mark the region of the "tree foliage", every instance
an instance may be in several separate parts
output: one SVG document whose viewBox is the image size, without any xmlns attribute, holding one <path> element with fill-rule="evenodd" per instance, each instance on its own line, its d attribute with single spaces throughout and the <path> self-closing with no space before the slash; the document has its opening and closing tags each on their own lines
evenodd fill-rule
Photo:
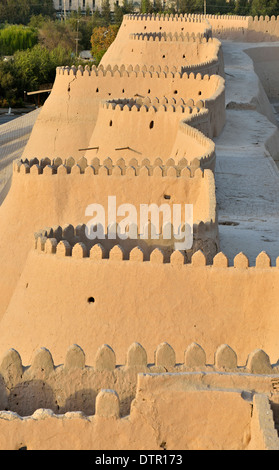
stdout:
<svg viewBox="0 0 279 470">
<path fill-rule="evenodd" d="M 63 22 L 57 21 L 55 22 L 48 20 L 39 28 L 38 34 L 40 43 L 44 46 L 51 50 L 55 48 L 59 45 L 66 50 L 74 51 L 75 49 L 76 32 L 72 29 L 70 24 Z"/>
<path fill-rule="evenodd" d="M 6 22 L 16 24 L 28 24 L 32 15 L 36 15 L 40 14 L 48 16 L 54 18 L 55 14 L 53 0 L 1 0 L 0 5 L 0 14 L 1 22 Z"/>
<path fill-rule="evenodd" d="M 99 63 L 104 54 L 108 48 L 112 43 L 116 37 L 119 27 L 116 25 L 110 25 L 108 26 L 103 26 L 94 28 L 93 33 L 91 39 L 92 49 L 92 54 L 97 64 Z"/>
<path fill-rule="evenodd" d="M 34 91 L 40 88 L 41 85 L 53 83 L 55 76 L 57 66 L 73 64 L 74 60 L 70 52 L 59 46 L 52 50 L 38 44 L 31 49 L 16 52 L 11 60 L 0 62 L 0 106 L 4 100 L 14 107 L 16 103 L 21 103 L 24 95 L 24 91 Z"/>
<path fill-rule="evenodd" d="M 122 6 L 119 5 L 119 3 L 114 3 L 114 23 L 120 25 L 123 19 L 123 15 L 131 13 L 135 12 L 134 11 L 134 5 L 132 0 L 123 0 Z"/>
<path fill-rule="evenodd" d="M 32 28 L 19 25 L 6 25 L 4 28 L 0 29 L 0 55 L 7 56 L 13 55 L 16 51 L 20 50 L 24 50 L 28 48 L 32 48 L 38 41 L 38 35 L 37 31 Z"/>
</svg>

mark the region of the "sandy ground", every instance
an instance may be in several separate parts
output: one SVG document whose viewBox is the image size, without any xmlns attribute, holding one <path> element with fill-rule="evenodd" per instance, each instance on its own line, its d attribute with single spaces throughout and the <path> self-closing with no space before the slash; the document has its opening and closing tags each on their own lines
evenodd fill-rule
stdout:
<svg viewBox="0 0 279 470">
<path fill-rule="evenodd" d="M 12 170 L 12 164 L 13 160 L 20 158 L 27 143 L 32 129 L 40 111 L 40 108 L 15 119 L 4 115 L 4 114 L 0 116 L 0 188 L 0 204 L 1 204 L 9 190 L 11 182 Z"/>
<path fill-rule="evenodd" d="M 223 133 L 215 140 L 217 157 L 216 170 L 216 179 L 220 237 L 220 248 L 228 257 L 231 263 L 235 255 L 242 251 L 249 257 L 250 264 L 254 265 L 256 256 L 262 251 L 266 251 L 270 256 L 274 265 L 279 253 L 279 172 L 265 145 L 268 138 L 276 133 L 276 116 L 272 116 L 275 124 L 251 106 L 257 104 L 268 115 L 272 109 L 272 105 L 268 110 L 258 78 L 254 71 L 253 62 L 244 51 L 250 47 L 265 47 L 265 44 L 243 44 L 223 41 L 226 77 L 226 87 L 227 119 Z M 278 47 L 279 43 L 267 44 L 269 46 Z"/>
</svg>

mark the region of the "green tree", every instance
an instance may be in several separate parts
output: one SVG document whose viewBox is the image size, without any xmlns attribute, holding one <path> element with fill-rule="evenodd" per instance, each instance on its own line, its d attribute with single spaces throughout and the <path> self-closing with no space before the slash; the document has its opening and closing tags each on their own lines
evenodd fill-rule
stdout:
<svg viewBox="0 0 279 470">
<path fill-rule="evenodd" d="M 267 14 L 270 16 L 275 15 L 275 16 L 279 15 L 279 1 L 277 0 L 269 0 L 267 3 Z"/>
<path fill-rule="evenodd" d="M 102 16 L 104 20 L 106 25 L 109 25 L 111 22 L 111 12 L 110 1 L 108 0 L 102 0 L 101 5 L 101 10 Z"/>
<path fill-rule="evenodd" d="M 210 14 L 220 14 L 225 15 L 223 14 L 228 14 L 230 9 L 230 4 L 225 0 L 209 0 L 211 1 L 206 3 L 208 3 L 207 8 L 207 13 Z M 234 3 L 235 5 L 235 0 Z M 234 4 L 233 7 L 234 9 Z"/>
<path fill-rule="evenodd" d="M 47 16 L 53 18 L 55 17 L 55 13 L 54 4 L 53 0 L 29 0 L 30 6 L 30 12 L 31 16 L 34 15 L 40 15 Z"/>
<path fill-rule="evenodd" d="M 153 7 L 150 0 L 141 0 L 140 11 L 142 14 L 146 14 L 154 12 L 153 11 Z"/>
<path fill-rule="evenodd" d="M 71 51 L 64 49 L 60 46 L 52 50 L 38 44 L 31 49 L 24 51 L 19 51 L 15 53 L 13 59 L 8 61 L 0 61 L 0 106 L 14 106 L 23 104 L 24 91 L 34 91 L 47 84 L 53 83 L 55 76 L 57 66 L 68 65 L 78 65 L 78 61 L 73 61 Z"/>
<path fill-rule="evenodd" d="M 1 22 L 6 22 L 14 24 L 28 24 L 32 15 L 37 15 L 41 14 L 54 18 L 55 12 L 53 4 L 53 0 L 1 0 L 0 7 L 0 14 Z"/>
<path fill-rule="evenodd" d="M 54 49 L 60 45 L 64 50 L 74 51 L 76 46 L 76 32 L 71 26 L 69 22 L 52 21 L 48 20 L 50 21 L 45 22 L 39 30 L 39 40 L 40 44 L 44 46 L 50 50 Z"/>
<path fill-rule="evenodd" d="M 274 9 L 274 2 L 272 2 L 268 0 L 252 0 L 251 7 L 251 15 L 255 16 L 259 16 L 263 15 L 264 16 L 269 15 L 272 9 L 273 7 Z"/>
<path fill-rule="evenodd" d="M 0 55 L 7 55 L 5 56 L 13 55 L 16 51 L 31 48 L 38 42 L 38 36 L 37 32 L 33 28 L 27 27 L 20 25 L 7 25 L 0 30 Z"/>
<path fill-rule="evenodd" d="M 124 13 L 122 8 L 120 7 L 118 3 L 114 3 L 114 21 L 115 23 L 120 25 L 123 19 L 123 17 Z"/>
<path fill-rule="evenodd" d="M 16 24 L 27 24 L 30 18 L 30 4 L 28 0 L 2 0 L 0 14 L 1 12 L 1 21 Z"/>
<path fill-rule="evenodd" d="M 119 28 L 118 25 L 109 25 L 108 27 L 104 26 L 102 27 L 98 27 L 94 28 L 93 33 L 91 38 L 92 50 L 92 54 L 95 60 L 96 64 L 98 64 L 105 53 L 116 37 Z"/>
<path fill-rule="evenodd" d="M 178 5 L 178 9 L 179 13 L 186 14 L 191 14 L 196 12 L 196 0 L 179 0 Z"/>
<path fill-rule="evenodd" d="M 122 7 L 121 7 L 124 14 L 134 13 L 134 5 L 133 0 L 123 0 Z"/>
<path fill-rule="evenodd" d="M 249 0 L 236 0 L 235 4 L 234 13 L 237 15 L 244 16 L 249 14 L 250 10 L 250 4 Z"/>
<path fill-rule="evenodd" d="M 50 18 L 41 14 L 37 15 L 32 15 L 28 24 L 28 26 L 34 29 L 38 29 L 42 27 L 45 22 L 49 21 Z"/>
<path fill-rule="evenodd" d="M 90 17 L 91 13 L 91 10 L 89 5 L 88 4 L 87 2 L 86 6 L 86 10 L 85 15 L 86 17 Z"/>
</svg>

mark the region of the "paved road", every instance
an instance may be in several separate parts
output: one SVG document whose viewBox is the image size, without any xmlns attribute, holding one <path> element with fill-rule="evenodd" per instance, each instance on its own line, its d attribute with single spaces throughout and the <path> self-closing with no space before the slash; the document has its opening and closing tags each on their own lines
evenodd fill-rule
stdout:
<svg viewBox="0 0 279 470">
<path fill-rule="evenodd" d="M 2 115 L 0 117 L 0 121 L 9 121 L 0 125 L 0 204 L 2 203 L 10 187 L 12 171 L 12 164 L 13 160 L 20 158 L 28 140 L 35 122 L 41 109 L 37 109 L 20 117 L 14 117 Z"/>
<path fill-rule="evenodd" d="M 258 78 L 254 72 L 252 60 L 242 51 L 249 47 L 256 47 L 257 45 L 239 44 L 224 40 L 223 45 L 227 83 L 226 88 L 226 103 L 235 103 L 228 106 L 225 127 L 223 133 L 215 140 L 217 157 L 216 170 L 216 191 L 218 206 L 221 249 L 228 257 L 231 264 L 235 255 L 242 251 L 249 257 L 250 264 L 254 265 L 256 256 L 262 251 L 266 251 L 270 255 L 273 266 L 279 254 L 279 173 L 277 167 L 266 148 L 265 141 L 277 131 L 277 127 L 264 115 L 260 113 L 251 106 L 259 99 L 256 95 L 260 91 Z M 263 97 L 260 92 L 260 101 Z M 279 45 L 271 43 L 275 47 Z"/>
</svg>

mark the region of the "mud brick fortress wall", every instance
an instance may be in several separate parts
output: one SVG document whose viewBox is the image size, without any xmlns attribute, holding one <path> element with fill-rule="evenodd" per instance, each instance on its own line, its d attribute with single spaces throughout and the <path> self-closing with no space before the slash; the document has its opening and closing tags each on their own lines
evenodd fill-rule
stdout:
<svg viewBox="0 0 279 470">
<path fill-rule="evenodd" d="M 56 366 L 49 350 L 42 348 L 36 351 L 29 366 L 23 366 L 19 353 L 12 349 L 6 352 L 1 359 L 0 366 L 2 376 L 0 399 L 3 409 L 0 413 L 2 447 L 9 450 L 24 449 L 44 449 L 47 440 L 49 449 L 112 449 L 110 438 L 114 438 L 113 449 L 131 449 L 140 447 L 142 451 L 147 450 L 214 448 L 262 450 L 278 450 L 278 438 L 274 426 L 273 415 L 277 415 L 276 389 L 278 380 L 265 352 L 258 349 L 249 354 L 245 366 L 239 367 L 236 353 L 225 343 L 216 350 L 213 364 L 207 364 L 205 351 L 195 342 L 186 348 L 183 364 L 177 364 L 175 352 L 168 343 L 162 343 L 154 350 L 154 363 L 148 363 L 145 349 L 138 343 L 133 343 L 128 349 L 124 365 L 116 365 L 116 355 L 109 345 L 101 345 L 95 353 L 94 365 L 88 368 L 84 351 L 77 345 L 73 345 L 67 350 L 64 363 Z M 191 423 L 184 433 L 175 433 L 185 423 Z M 227 409 L 234 409 L 233 416 L 228 420 Z M 204 431 L 200 434 L 199 427 L 206 423 Z M 58 439 L 66 434 L 68 439 Z M 259 392 L 254 394 L 255 387 Z"/>
<path fill-rule="evenodd" d="M 208 20 L 212 27 L 212 33 L 215 37 L 224 39 L 228 38 L 253 42 L 277 41 L 279 36 L 279 17 L 259 16 L 252 17 L 217 15 L 193 15 L 193 19 Z"/>
<path fill-rule="evenodd" d="M 241 35 L 268 38 L 277 36 L 277 20 L 187 15 L 126 15 L 115 40 L 97 67 L 58 67 L 52 92 L 41 111 L 21 159 L 14 164 L 11 188 L 0 209 L 0 326 L 0 449 L 246 449 L 279 449 L 278 428 L 279 418 L 278 321 L 279 259 L 274 267 L 265 251 L 260 253 L 252 266 L 244 253 L 238 253 L 230 267 L 225 253 L 220 252 L 215 184 L 215 138 L 221 133 L 225 123 L 225 78 L 222 45 L 218 38 Z M 131 203 L 139 213 L 140 204 L 193 204 L 193 244 L 191 249 L 176 250 L 173 225 L 166 227 L 160 217 L 158 238 L 152 239 L 152 221 L 148 220 L 142 238 L 136 223 L 133 240 L 121 236 L 126 230 L 120 215 L 112 225 L 105 217 L 101 238 L 89 239 L 86 230 L 89 218 L 85 208 L 94 202 L 104 206 L 113 194 L 119 204 Z M 170 237 L 163 237 L 167 228 Z"/>
</svg>

